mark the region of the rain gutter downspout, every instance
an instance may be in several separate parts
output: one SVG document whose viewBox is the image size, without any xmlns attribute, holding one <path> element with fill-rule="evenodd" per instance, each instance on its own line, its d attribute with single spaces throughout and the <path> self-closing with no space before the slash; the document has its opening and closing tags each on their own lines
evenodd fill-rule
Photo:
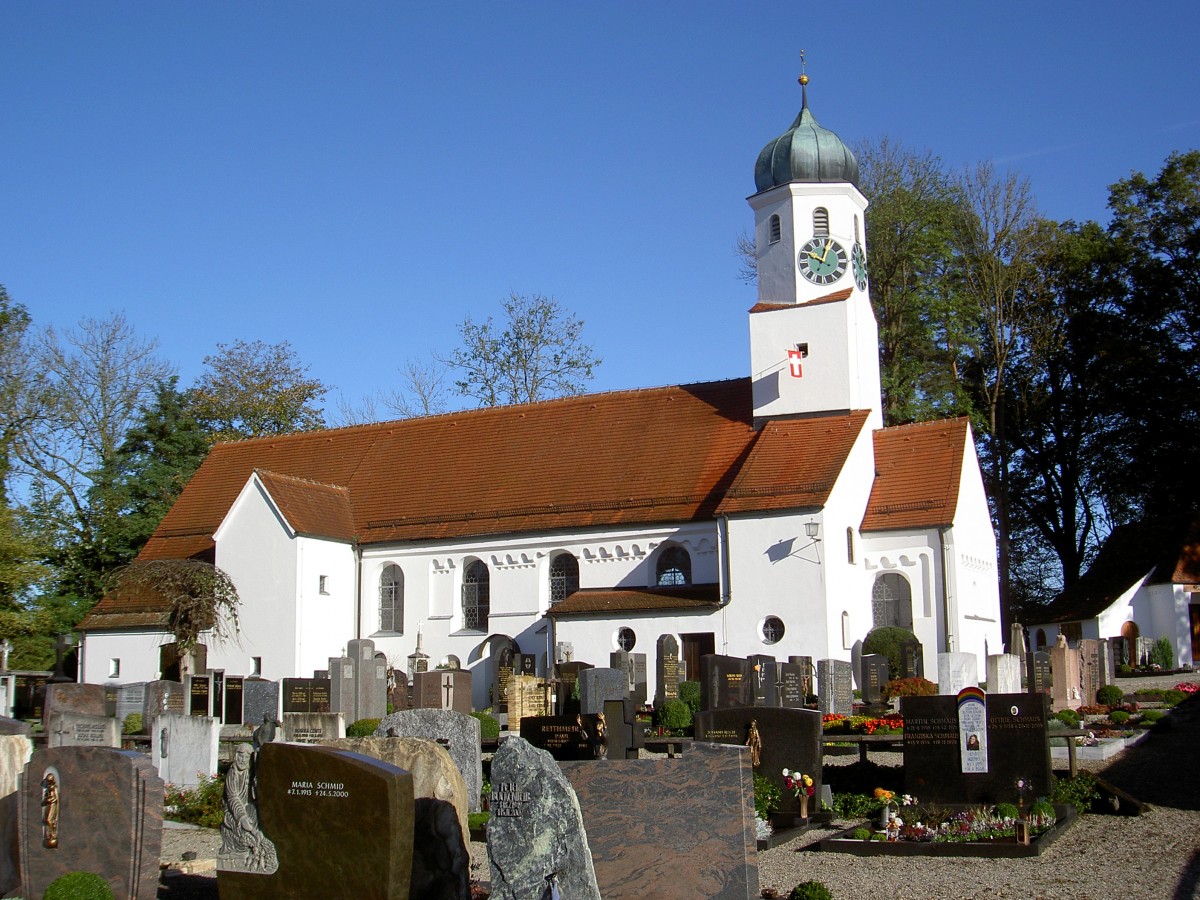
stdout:
<svg viewBox="0 0 1200 900">
<path fill-rule="evenodd" d="M 938 532 L 941 560 L 942 601 L 945 633 L 945 652 L 955 652 L 956 639 L 954 619 L 951 614 L 951 601 L 949 585 L 950 570 L 946 537 L 949 526 L 939 526 Z"/>
</svg>

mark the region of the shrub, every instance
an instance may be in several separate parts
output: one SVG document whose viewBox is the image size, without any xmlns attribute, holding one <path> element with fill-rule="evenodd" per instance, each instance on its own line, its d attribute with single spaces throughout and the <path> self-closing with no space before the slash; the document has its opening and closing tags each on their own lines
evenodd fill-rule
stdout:
<svg viewBox="0 0 1200 900">
<path fill-rule="evenodd" d="M 683 681 L 678 684 L 678 690 L 679 700 L 687 704 L 691 710 L 693 717 L 699 713 L 700 703 L 700 685 L 698 681 Z"/>
<path fill-rule="evenodd" d="M 345 732 L 347 737 L 368 737 L 373 736 L 381 720 L 378 718 L 365 718 L 356 721 L 347 726 Z"/>
<path fill-rule="evenodd" d="M 995 809 L 996 815 L 1001 818 L 1008 819 L 1016 819 L 1019 815 L 1019 811 L 1016 805 L 1009 803 L 998 803 Z"/>
<path fill-rule="evenodd" d="M 1094 778 L 1089 772 L 1081 772 L 1074 777 L 1056 778 L 1052 790 L 1051 797 L 1055 803 L 1074 805 L 1079 814 L 1088 813 L 1094 801 L 1099 799 L 1100 795 Z"/>
<path fill-rule="evenodd" d="M 1164 710 L 1156 709 L 1149 709 L 1142 712 L 1140 721 L 1143 723 L 1152 725 L 1162 719 L 1165 714 Z"/>
<path fill-rule="evenodd" d="M 1174 649 L 1169 639 L 1165 637 L 1160 637 L 1153 643 L 1150 653 L 1150 661 L 1151 665 L 1155 665 L 1164 670 L 1169 670 L 1174 668 Z"/>
<path fill-rule="evenodd" d="M 1063 709 L 1056 713 L 1054 717 L 1066 725 L 1071 728 L 1078 728 L 1080 723 L 1080 718 L 1077 712 L 1071 709 Z"/>
<path fill-rule="evenodd" d="M 1111 707 L 1119 706 L 1123 703 L 1124 697 L 1123 691 L 1120 687 L 1111 684 L 1101 687 L 1097 692 L 1096 700 L 1099 704 Z"/>
<path fill-rule="evenodd" d="M 1109 715 L 1109 719 L 1114 725 L 1121 726 L 1128 724 L 1131 718 L 1130 713 L 1120 710 L 1114 710 Z"/>
<path fill-rule="evenodd" d="M 1116 668 L 1116 674 L 1120 676 L 1129 676 L 1134 672 L 1133 667 L 1127 663 L 1121 663 Z"/>
<path fill-rule="evenodd" d="M 43 896 L 44 900 L 110 900 L 114 897 L 110 885 L 99 874 L 77 871 L 65 874 L 53 881 L 47 888 Z"/>
<path fill-rule="evenodd" d="M 1162 702 L 1165 706 L 1174 707 L 1184 700 L 1188 695 L 1182 691 L 1171 689 L 1163 692 Z"/>
<path fill-rule="evenodd" d="M 480 811 L 482 812 L 468 813 L 468 829 L 475 830 L 482 828 L 490 819 L 490 813 L 486 811 Z"/>
<path fill-rule="evenodd" d="M 1156 688 L 1148 688 L 1135 690 L 1135 697 L 1140 700 L 1145 701 L 1161 701 L 1163 698 L 1164 690 Z"/>
<path fill-rule="evenodd" d="M 223 817 L 224 779 L 222 775 L 215 776 L 201 776 L 200 784 L 195 788 L 179 788 L 169 784 L 166 788 L 164 797 L 165 817 L 172 820 L 194 824 L 210 828 L 220 828 Z"/>
<path fill-rule="evenodd" d="M 838 817 L 842 819 L 859 819 L 867 817 L 874 813 L 880 806 L 879 802 L 872 797 L 859 793 L 834 793 L 833 798 L 833 808 Z"/>
<path fill-rule="evenodd" d="M 1041 799 L 1032 804 L 1030 808 L 1030 815 L 1035 817 L 1050 818 L 1055 818 L 1056 814 L 1052 803 L 1045 799 Z"/>
<path fill-rule="evenodd" d="M 893 680 L 900 678 L 902 660 L 901 644 L 905 641 L 910 641 L 914 639 L 913 633 L 907 629 L 896 627 L 880 627 L 871 630 L 864 641 L 862 649 L 863 654 L 881 654 L 887 657 L 888 663 L 889 678 Z"/>
<path fill-rule="evenodd" d="M 889 700 L 894 697 L 919 696 L 935 696 L 939 692 L 936 684 L 924 678 L 907 678 L 890 680 L 884 685 L 882 692 L 885 699 Z"/>
<path fill-rule="evenodd" d="M 832 900 L 832 895 L 828 888 L 821 882 L 813 880 L 809 880 L 796 885 L 789 894 L 789 900 Z"/>
<path fill-rule="evenodd" d="M 857 840 L 869 840 L 872 833 L 871 829 L 863 827 L 860 827 L 853 830 L 850 834 L 850 838 Z"/>
<path fill-rule="evenodd" d="M 680 700 L 666 700 L 661 706 L 655 709 L 654 716 L 654 724 L 659 727 L 671 730 L 686 730 L 692 726 L 693 718 L 692 710 L 688 704 Z"/>
<path fill-rule="evenodd" d="M 756 814 L 764 820 L 768 818 L 770 813 L 778 809 L 781 801 L 781 791 L 778 785 L 763 775 L 754 772 L 753 778 L 754 794 L 754 803 Z"/>
<path fill-rule="evenodd" d="M 480 724 L 481 739 L 490 741 L 499 739 L 500 728 L 498 720 L 486 712 L 472 712 L 470 715 L 478 720 Z"/>
<path fill-rule="evenodd" d="M 122 725 L 122 734 L 140 734 L 143 729 L 143 716 L 139 713 L 130 713 L 124 719 Z"/>
</svg>

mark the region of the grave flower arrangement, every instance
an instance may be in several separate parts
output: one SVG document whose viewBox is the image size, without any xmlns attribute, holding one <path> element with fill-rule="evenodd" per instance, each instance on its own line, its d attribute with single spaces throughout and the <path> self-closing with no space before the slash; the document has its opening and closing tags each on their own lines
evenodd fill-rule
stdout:
<svg viewBox="0 0 1200 900">
<path fill-rule="evenodd" d="M 975 806 L 955 811 L 942 808 L 935 805 L 922 806 L 906 795 L 904 799 L 911 800 L 910 808 L 905 814 L 907 822 L 898 816 L 891 817 L 877 831 L 893 841 L 936 842 L 956 843 L 994 841 L 1015 837 L 1018 823 L 1022 818 L 1013 804 L 1000 804 L 996 806 Z M 1041 799 L 1030 807 L 1028 823 L 1033 834 L 1039 834 L 1051 828 L 1056 821 L 1053 805 Z M 875 795 L 886 804 L 894 801 L 894 794 L 889 801 L 884 795 L 893 793 L 879 788 Z"/>
<path fill-rule="evenodd" d="M 847 716 L 839 714 L 827 714 L 822 717 L 823 729 L 826 734 L 890 734 L 903 732 L 903 718 L 900 714 L 894 713 L 879 717 L 859 716 Z"/>
<path fill-rule="evenodd" d="M 808 814 L 808 798 L 814 795 L 815 789 L 814 779 L 810 775 L 802 773 L 796 770 L 790 770 L 785 767 L 782 771 L 786 788 L 794 793 L 800 804 L 800 816 L 806 818 Z"/>
</svg>

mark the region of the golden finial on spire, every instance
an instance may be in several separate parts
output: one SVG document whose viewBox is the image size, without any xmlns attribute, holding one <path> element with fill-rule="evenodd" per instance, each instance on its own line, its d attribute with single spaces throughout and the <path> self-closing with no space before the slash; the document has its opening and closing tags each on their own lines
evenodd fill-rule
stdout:
<svg viewBox="0 0 1200 900">
<path fill-rule="evenodd" d="M 800 52 L 800 56 L 802 68 L 802 72 L 798 79 L 799 84 L 803 87 L 809 83 L 809 78 L 805 72 L 805 51 L 803 48 Z"/>
</svg>

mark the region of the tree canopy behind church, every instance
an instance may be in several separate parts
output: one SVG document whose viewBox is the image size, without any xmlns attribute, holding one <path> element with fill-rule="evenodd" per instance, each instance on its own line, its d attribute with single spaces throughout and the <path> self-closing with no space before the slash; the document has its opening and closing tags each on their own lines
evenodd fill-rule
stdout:
<svg viewBox="0 0 1200 900">
<path fill-rule="evenodd" d="M 556 299 L 537 294 L 526 296 L 513 293 L 503 302 L 504 318 L 498 325 L 490 315 L 484 322 L 475 322 L 469 317 L 458 326 L 462 342 L 447 361 L 457 375 L 455 385 L 463 395 L 475 398 L 481 407 L 523 403 L 583 393 L 601 360 L 582 339 L 583 322 L 565 310 Z"/>
</svg>

